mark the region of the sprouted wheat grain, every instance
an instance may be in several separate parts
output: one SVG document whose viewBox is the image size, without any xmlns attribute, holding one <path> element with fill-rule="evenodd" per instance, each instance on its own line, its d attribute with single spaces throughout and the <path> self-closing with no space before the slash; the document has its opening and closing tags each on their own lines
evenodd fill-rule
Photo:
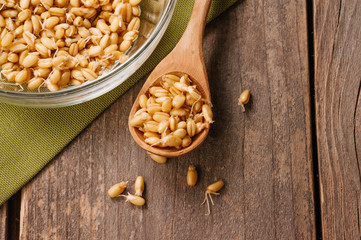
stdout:
<svg viewBox="0 0 361 240">
<path fill-rule="evenodd" d="M 213 206 L 214 204 L 211 194 L 212 195 L 219 195 L 221 194 L 217 192 L 224 187 L 224 182 L 221 180 L 218 181 L 208 186 L 205 192 L 205 198 L 203 202 L 200 204 L 203 205 L 205 203 L 207 203 L 207 207 L 208 211 L 205 215 L 210 215 L 210 209 L 209 198 Z"/>
<path fill-rule="evenodd" d="M 132 43 L 138 37 L 138 29 L 140 24 L 138 3 L 142 0 L 131 1 L 125 0 L 43 0 L 39 1 L 21 0 L 1 1 L 0 16 L 0 65 L 2 75 L 10 82 L 26 85 L 30 89 L 39 89 L 43 86 L 47 87 L 49 91 L 56 91 L 71 85 L 79 86 L 85 82 L 93 80 L 110 69 L 116 61 L 123 63 L 128 58 L 124 53 L 130 48 Z M 29 70 L 25 77 L 15 79 L 12 74 L 24 70 Z M 62 78 L 63 74 L 70 74 L 70 78 Z M 37 76 L 33 73 L 40 71 L 44 74 Z"/>
<path fill-rule="evenodd" d="M 209 128 L 209 126 L 213 121 L 213 114 L 211 108 L 211 104 L 206 102 L 202 97 L 196 86 L 191 84 L 192 82 L 186 74 L 180 76 L 175 74 L 168 74 L 163 75 L 159 85 L 150 87 L 147 94 L 140 96 L 138 101 L 140 108 L 130 120 L 130 125 L 136 128 L 144 133 L 145 142 L 150 145 L 163 148 L 168 147 L 173 147 L 177 149 L 188 147 L 192 142 L 192 137 L 198 134 L 205 129 Z"/>
<path fill-rule="evenodd" d="M 250 98 L 250 90 L 246 89 L 248 90 L 243 91 L 238 100 L 238 105 L 240 105 L 243 113 L 244 111 L 245 113 L 245 109 L 244 105 L 245 105 L 249 102 Z"/>
</svg>

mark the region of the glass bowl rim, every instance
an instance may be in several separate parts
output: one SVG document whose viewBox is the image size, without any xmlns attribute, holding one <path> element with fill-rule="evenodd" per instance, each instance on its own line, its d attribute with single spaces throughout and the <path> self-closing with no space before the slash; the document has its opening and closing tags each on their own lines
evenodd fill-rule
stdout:
<svg viewBox="0 0 361 240">
<path fill-rule="evenodd" d="M 167 28 L 169 22 L 172 17 L 174 8 L 177 1 L 175 0 L 169 0 L 163 12 L 161 17 L 153 31 L 149 37 L 132 56 L 130 56 L 128 60 L 122 64 L 119 64 L 113 68 L 107 73 L 99 77 L 93 81 L 88 81 L 81 85 L 73 88 L 66 88 L 53 92 L 29 92 L 15 91 L 3 89 L 0 88 L 0 96 L 5 97 L 19 97 L 25 99 L 29 97 L 33 99 L 41 99 L 45 96 L 52 98 L 68 95 L 76 93 L 80 93 L 87 90 L 90 90 L 103 83 L 108 80 L 107 78 L 117 73 L 126 69 L 132 65 L 134 60 L 138 58 L 148 47 L 152 45 L 154 41 L 157 41 L 157 37 L 160 32 L 161 34 L 163 27 Z"/>
</svg>

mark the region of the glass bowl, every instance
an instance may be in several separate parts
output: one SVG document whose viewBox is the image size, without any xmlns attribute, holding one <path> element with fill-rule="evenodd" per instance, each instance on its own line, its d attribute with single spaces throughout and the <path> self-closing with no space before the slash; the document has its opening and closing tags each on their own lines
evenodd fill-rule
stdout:
<svg viewBox="0 0 361 240">
<path fill-rule="evenodd" d="M 124 64 L 115 64 L 113 69 L 99 77 L 96 80 L 84 82 L 81 86 L 70 86 L 55 92 L 50 92 L 44 87 L 40 90 L 27 90 L 26 86 L 4 83 L 1 79 L 0 86 L 0 101 L 11 104 L 32 107 L 56 108 L 73 105 L 88 101 L 104 94 L 115 88 L 125 81 L 147 60 L 158 44 L 169 24 L 176 4 L 176 0 L 144 0 L 140 3 L 141 13 L 141 21 L 138 38 L 133 43 L 132 48 L 125 54 L 129 55 L 129 59 Z"/>
</svg>

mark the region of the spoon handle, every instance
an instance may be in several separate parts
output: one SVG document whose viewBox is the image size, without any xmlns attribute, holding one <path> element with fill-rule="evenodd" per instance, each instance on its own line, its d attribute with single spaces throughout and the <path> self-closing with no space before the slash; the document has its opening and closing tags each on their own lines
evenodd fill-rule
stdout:
<svg viewBox="0 0 361 240">
<path fill-rule="evenodd" d="M 190 19 L 186 29 L 181 39 L 176 47 L 179 51 L 183 51 L 190 52 L 196 56 L 199 51 L 200 55 L 203 59 L 202 52 L 202 46 L 205 24 L 207 16 L 212 0 L 195 0 L 195 1 Z"/>
</svg>

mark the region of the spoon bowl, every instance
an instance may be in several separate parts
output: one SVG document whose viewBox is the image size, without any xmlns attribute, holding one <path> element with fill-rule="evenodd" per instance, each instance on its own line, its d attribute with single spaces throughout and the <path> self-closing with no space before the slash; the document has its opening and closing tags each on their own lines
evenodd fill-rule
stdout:
<svg viewBox="0 0 361 240">
<path fill-rule="evenodd" d="M 145 143 L 143 133 L 136 128 L 130 125 L 130 121 L 134 116 L 136 112 L 140 109 L 139 102 L 140 96 L 147 93 L 150 87 L 157 85 L 158 86 L 163 75 L 171 73 L 179 76 L 187 73 L 192 82 L 192 85 L 196 85 L 204 101 L 209 104 L 211 103 L 211 99 L 207 75 L 202 52 L 202 42 L 206 17 L 212 0 L 195 0 L 195 2 L 190 20 L 186 29 L 182 37 L 172 52 L 167 55 L 167 57 L 162 60 L 149 76 L 139 93 L 132 107 L 129 117 L 129 130 L 136 143 L 145 150 L 154 154 L 167 157 L 177 157 L 183 155 L 192 151 L 200 145 L 204 141 L 208 134 L 210 128 L 205 128 L 199 133 L 192 137 L 192 142 L 188 147 L 180 149 L 172 148 L 162 148 L 150 145 Z"/>
<path fill-rule="evenodd" d="M 200 145 L 204 141 L 208 134 L 210 128 L 205 128 L 199 133 L 192 137 L 192 143 L 185 148 L 178 149 L 171 147 L 166 148 L 162 148 L 150 145 L 145 142 L 144 133 L 135 127 L 131 126 L 129 121 L 129 129 L 132 136 L 140 147 L 147 151 L 157 155 L 168 157 L 177 157 L 188 153 L 192 151 Z M 141 108 L 139 104 L 139 97 L 143 94 L 147 95 L 150 87 L 154 86 L 158 86 L 161 80 L 161 76 L 156 79 L 155 77 L 153 82 L 149 82 L 150 86 L 145 86 L 141 89 L 137 98 L 131 110 L 129 120 L 132 119 L 137 111 Z M 202 85 L 195 81 L 193 77 L 187 73 L 189 77 L 192 81 L 192 85 L 196 85 L 198 90 L 202 96 L 208 96 L 208 98 L 205 97 L 203 98 L 205 102 L 210 104 L 210 99 L 209 88 L 205 89 L 202 88 Z M 185 74 L 184 72 L 168 72 L 167 74 L 173 74 L 179 76 Z"/>
</svg>

